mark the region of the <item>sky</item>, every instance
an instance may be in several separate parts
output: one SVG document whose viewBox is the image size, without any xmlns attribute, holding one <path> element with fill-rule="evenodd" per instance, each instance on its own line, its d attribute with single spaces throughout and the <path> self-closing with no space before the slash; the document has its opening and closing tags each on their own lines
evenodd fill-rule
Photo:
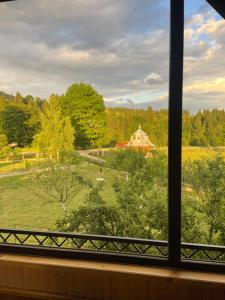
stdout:
<svg viewBox="0 0 225 300">
<path fill-rule="evenodd" d="M 156 107 L 167 107 L 168 103 L 169 43 L 169 0 L 49 0 L 19 0 L 0 4 L 0 90 L 13 95 L 18 91 L 23 95 L 31 95 L 46 98 L 53 93 L 61 94 L 66 92 L 67 87 L 75 82 L 85 82 L 91 84 L 104 98 L 108 105 L 131 105 L 143 107 L 143 103 L 149 103 Z M 185 13 L 184 90 L 184 107 L 193 111 L 206 108 L 225 108 L 225 22 L 209 5 L 205 0 L 186 0 Z"/>
</svg>

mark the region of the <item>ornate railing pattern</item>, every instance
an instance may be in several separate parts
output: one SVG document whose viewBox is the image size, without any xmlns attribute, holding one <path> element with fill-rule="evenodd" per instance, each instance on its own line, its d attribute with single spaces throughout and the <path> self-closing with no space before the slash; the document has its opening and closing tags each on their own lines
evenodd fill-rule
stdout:
<svg viewBox="0 0 225 300">
<path fill-rule="evenodd" d="M 121 254 L 139 255 L 143 257 L 150 256 L 166 258 L 168 253 L 167 248 L 167 241 L 132 238 L 115 237 L 111 236 L 93 235 L 66 233 L 34 231 L 26 230 L 4 229 L 0 229 L 0 245 L 9 246 L 14 246 L 18 247 L 20 246 L 32 248 L 31 247 L 46 249 L 60 249 L 64 250 L 67 249 L 76 251 L 77 250 L 85 251 L 90 250 L 98 252 L 116 253 Z M 183 243 L 182 242 L 181 253 L 183 259 L 199 260 L 219 262 L 225 262 L 225 246 L 220 246 L 199 244 Z"/>
</svg>

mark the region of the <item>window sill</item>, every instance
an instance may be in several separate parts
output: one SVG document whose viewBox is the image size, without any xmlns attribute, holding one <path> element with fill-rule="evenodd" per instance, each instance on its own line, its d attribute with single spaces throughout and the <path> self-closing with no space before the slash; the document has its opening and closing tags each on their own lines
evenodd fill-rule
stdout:
<svg viewBox="0 0 225 300">
<path fill-rule="evenodd" d="M 224 299 L 225 293 L 225 275 L 219 274 L 162 268 L 137 266 L 91 261 L 73 260 L 53 258 L 3 254 L 0 257 L 0 294 L 6 291 L 19 295 L 25 295 L 40 297 L 36 299 L 77 299 L 88 299 L 134 299 L 128 298 L 124 295 L 125 291 L 134 294 L 141 294 L 142 299 L 137 296 L 134 300 L 143 299 L 147 299 L 149 293 L 158 293 L 156 299 L 171 299 L 164 293 L 173 293 L 174 289 L 174 295 L 180 295 L 181 300 L 183 292 L 191 293 L 193 290 L 198 292 L 207 290 L 207 294 L 217 295 L 216 298 L 206 298 L 209 299 Z M 216 294 L 215 291 L 220 292 L 223 298 Z M 117 296 L 111 296 L 117 293 Z M 123 296 L 119 293 L 123 292 Z M 159 297 L 163 293 L 162 298 Z"/>
</svg>

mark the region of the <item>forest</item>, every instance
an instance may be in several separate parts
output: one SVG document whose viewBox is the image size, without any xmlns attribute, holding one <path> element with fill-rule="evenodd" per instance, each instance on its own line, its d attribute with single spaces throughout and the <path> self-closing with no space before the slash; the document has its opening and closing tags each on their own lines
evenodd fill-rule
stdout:
<svg viewBox="0 0 225 300">
<path fill-rule="evenodd" d="M 30 146 L 37 141 L 37 135 L 48 125 L 49 121 L 44 124 L 43 116 L 48 120 L 47 111 L 49 108 L 49 113 L 54 110 L 59 112 L 59 118 L 66 120 L 66 127 L 71 126 L 75 138 L 74 145 L 76 149 L 86 149 L 104 147 L 113 147 L 117 143 L 123 143 L 128 141 L 132 133 L 141 125 L 143 129 L 148 135 L 152 143 L 158 146 L 167 146 L 168 142 L 168 110 L 160 110 L 154 111 L 150 106 L 147 110 L 120 108 L 106 108 L 104 102 L 103 96 L 98 93 L 92 86 L 82 83 L 77 83 L 70 86 L 67 90 L 65 94 L 57 96 L 53 94 L 49 99 L 43 99 L 29 95 L 23 97 L 19 92 L 14 96 L 10 96 L 1 92 L 0 95 L 0 149 L 7 144 L 15 143 L 20 147 L 25 147 Z M 194 114 L 192 114 L 187 111 L 183 111 L 183 146 L 189 146 L 212 147 L 225 146 L 225 110 L 214 109 L 199 111 Z M 48 118 L 53 122 L 52 117 Z"/>
</svg>

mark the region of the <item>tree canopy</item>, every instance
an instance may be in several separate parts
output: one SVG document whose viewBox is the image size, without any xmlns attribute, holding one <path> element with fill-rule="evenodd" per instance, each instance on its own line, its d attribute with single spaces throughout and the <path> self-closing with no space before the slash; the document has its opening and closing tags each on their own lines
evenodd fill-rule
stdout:
<svg viewBox="0 0 225 300">
<path fill-rule="evenodd" d="M 40 151 L 48 154 L 49 158 L 55 158 L 59 159 L 61 154 L 65 152 L 69 152 L 73 150 L 74 134 L 74 130 L 71 124 L 69 117 L 62 115 L 61 109 L 59 101 L 59 97 L 55 95 L 51 95 L 48 103 L 46 103 L 41 116 L 41 130 L 34 138 L 34 145 L 38 147 Z"/>
<path fill-rule="evenodd" d="M 61 98 L 61 102 L 63 113 L 71 118 L 71 121 L 76 133 L 75 142 L 76 146 L 82 148 L 93 148 L 102 146 L 105 142 L 106 121 L 105 108 L 103 98 L 91 85 L 82 83 L 77 83 L 72 85 L 68 88 L 66 93 Z"/>
<path fill-rule="evenodd" d="M 107 119 L 107 137 L 111 144 L 118 142 L 123 143 L 129 141 L 130 137 L 138 127 L 140 124 L 143 129 L 148 135 L 152 143 L 158 146 L 168 146 L 168 110 L 162 110 L 154 111 L 150 106 L 147 110 L 137 109 L 138 110 L 123 108 L 108 108 L 106 113 Z M 183 134 L 182 138 L 183 146 L 225 146 L 225 111 L 216 109 L 212 110 L 208 110 L 200 111 L 195 114 L 191 114 L 189 111 L 183 111 Z"/>
<path fill-rule="evenodd" d="M 31 144 L 34 136 L 40 128 L 40 113 L 43 101 L 38 98 L 34 99 L 32 96 L 22 97 L 18 92 L 15 97 L 7 95 L 2 93 L 0 96 L 0 132 L 6 135 L 9 143 L 15 143 L 21 147 L 27 146 Z"/>
<path fill-rule="evenodd" d="M 1 126 L 3 131 L 6 135 L 9 143 L 16 143 L 19 145 L 17 146 L 22 146 L 29 145 L 32 141 L 32 139 L 34 131 L 32 127 L 33 126 L 29 126 L 28 122 L 31 116 L 30 116 L 29 112 L 25 111 L 24 109 L 14 105 L 8 105 L 0 114 L 0 121 L 2 124 Z"/>
<path fill-rule="evenodd" d="M 154 110 L 150 107 L 146 110 L 140 109 L 116 108 L 105 108 L 103 96 L 98 93 L 91 85 L 83 83 L 75 83 L 68 88 L 65 94 L 59 97 L 62 114 L 70 119 L 73 127 L 76 133 L 74 144 L 76 148 L 81 149 L 96 148 L 104 146 L 113 146 L 117 143 L 125 143 L 129 141 L 130 137 L 137 129 L 140 124 L 143 129 L 148 135 L 152 143 L 159 147 L 168 145 L 168 109 Z M 47 101 L 30 95 L 22 96 L 18 91 L 15 96 L 8 95 L 0 92 L 0 132 L 6 135 L 9 143 L 15 142 L 21 147 L 27 146 L 31 144 L 34 137 L 40 129 L 42 111 Z M 187 111 L 183 111 L 183 134 L 182 138 L 183 146 L 204 146 L 208 147 L 225 146 L 225 111 L 217 109 L 199 111 L 193 114 Z"/>
</svg>

